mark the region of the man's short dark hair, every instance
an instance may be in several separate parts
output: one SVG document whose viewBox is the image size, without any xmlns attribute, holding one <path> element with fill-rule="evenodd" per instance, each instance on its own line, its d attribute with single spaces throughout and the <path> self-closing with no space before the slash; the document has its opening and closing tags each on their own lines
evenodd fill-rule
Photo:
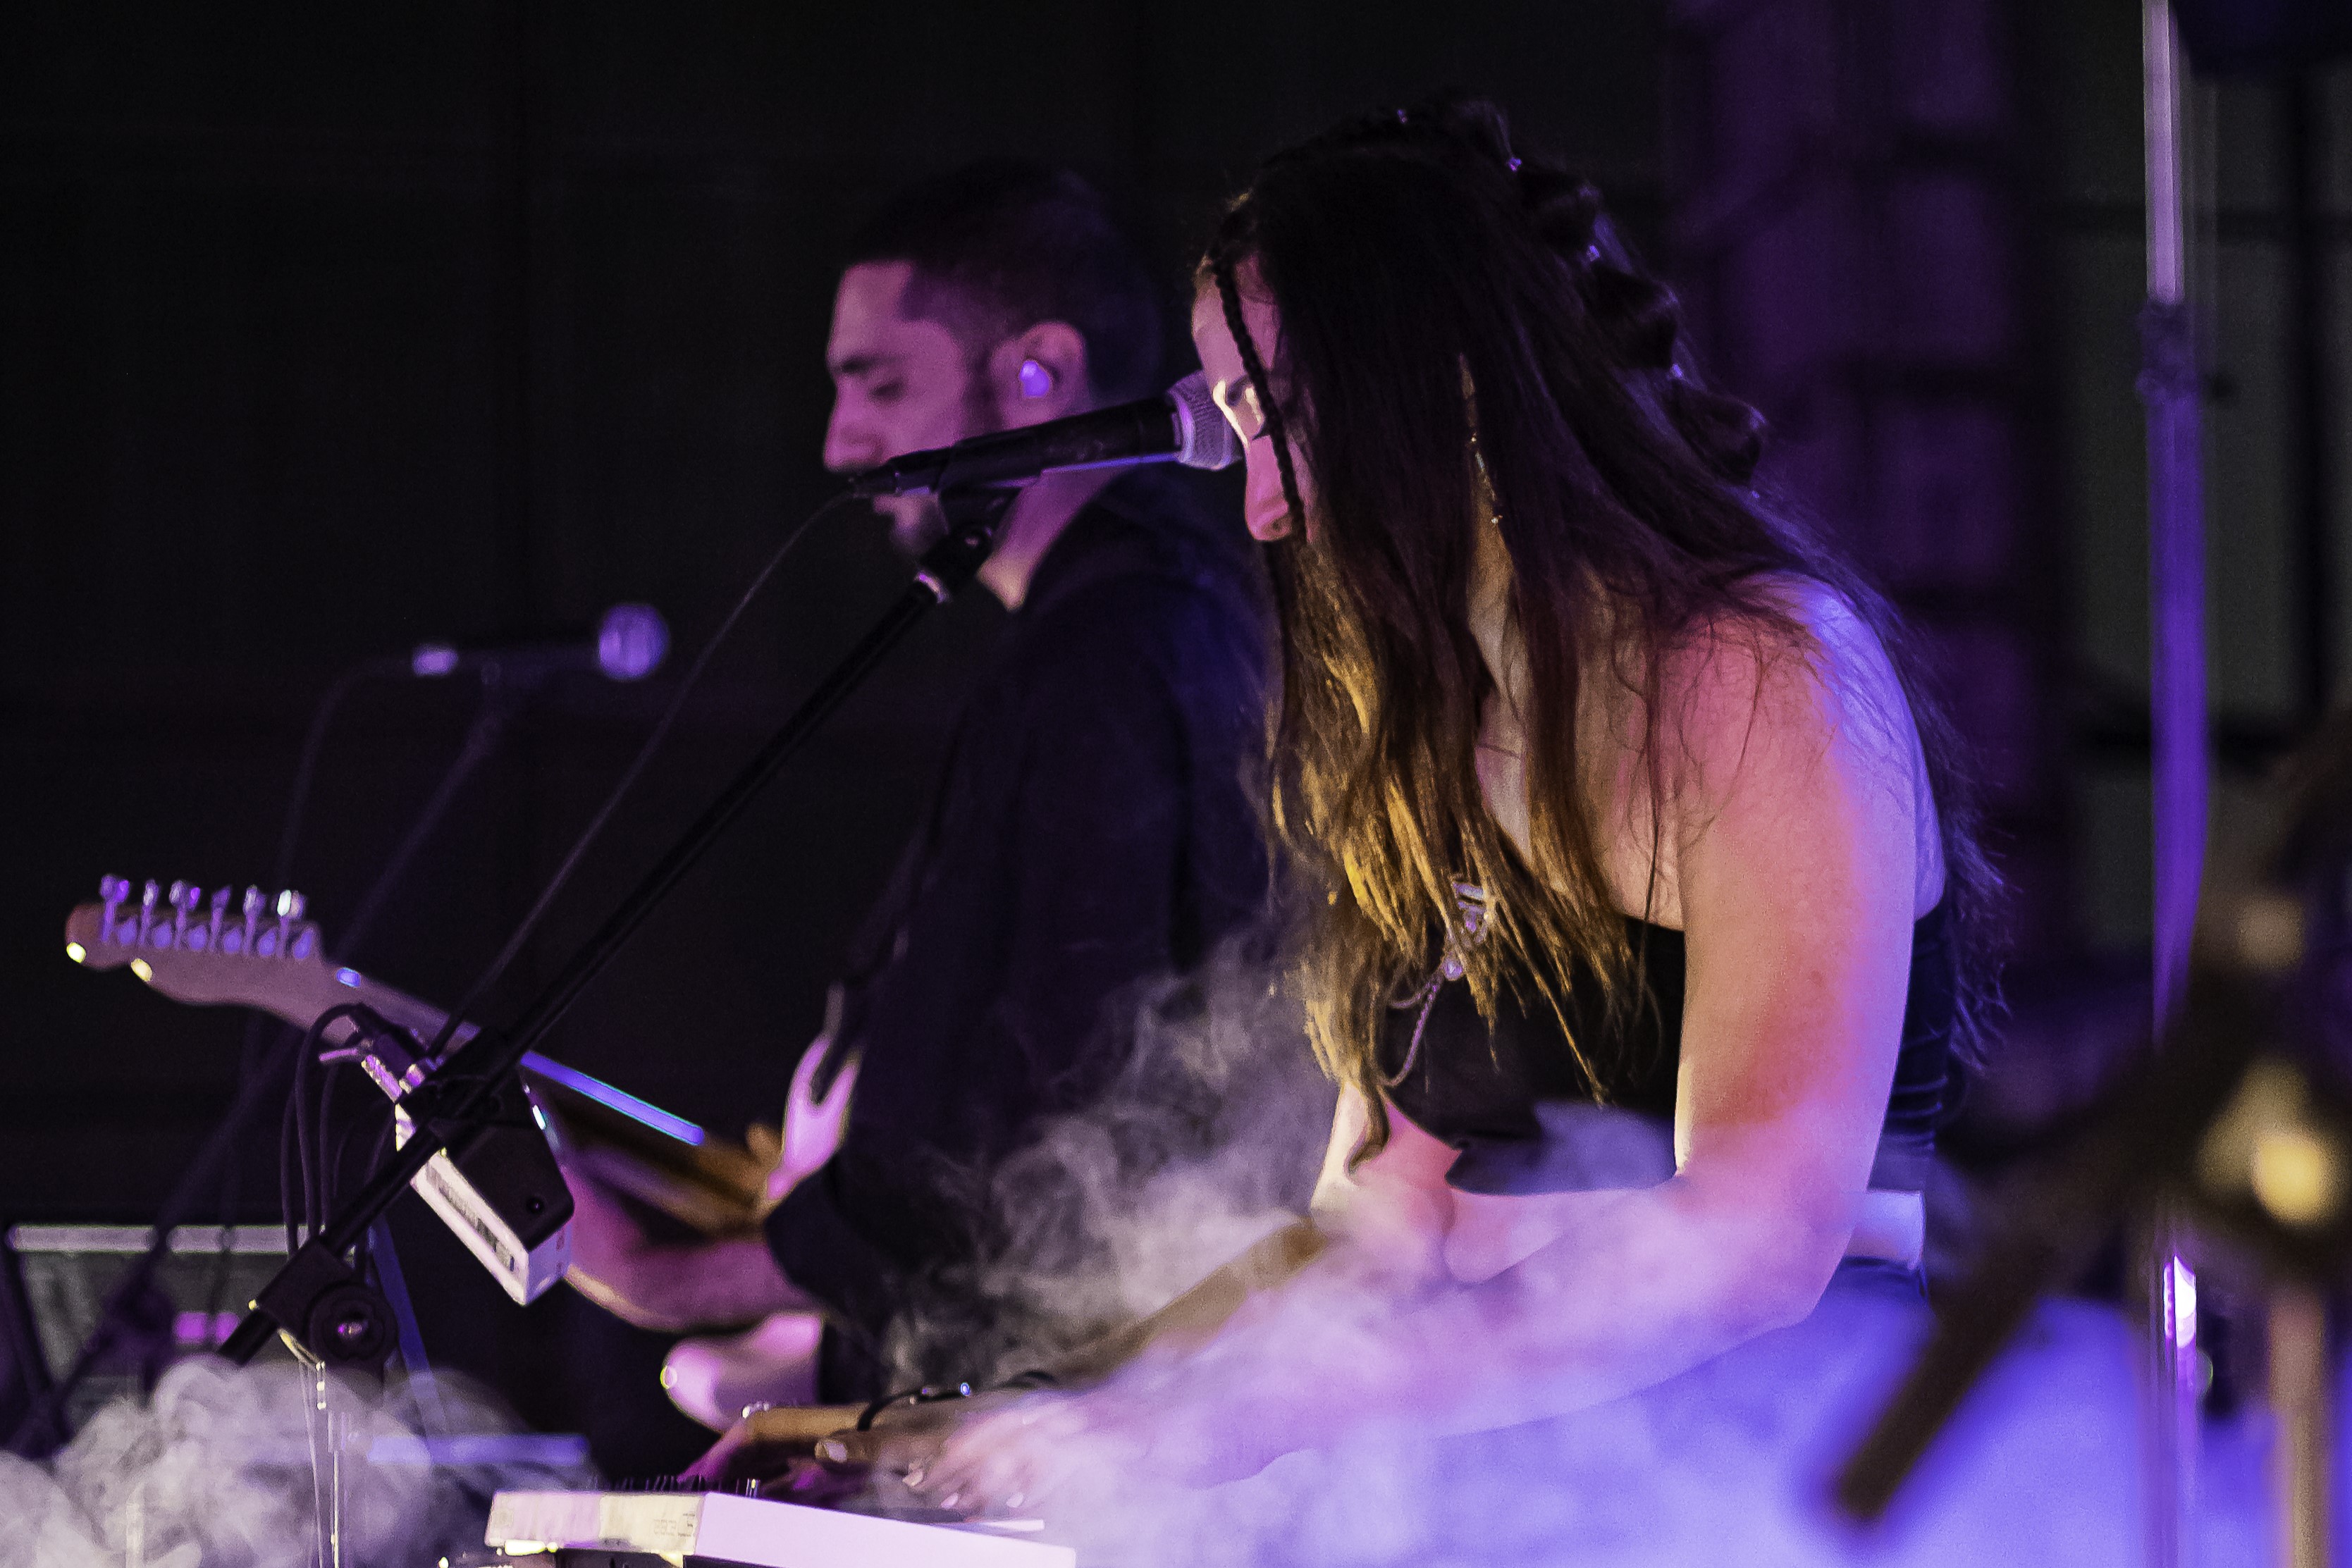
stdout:
<svg viewBox="0 0 2352 1568">
<path fill-rule="evenodd" d="M 1104 403 L 1139 398 L 1158 390 L 1162 322 L 1159 297 L 1147 268 L 1095 187 L 1067 169 L 1029 160 L 1001 158 L 974 162 L 905 189 L 855 233 L 843 265 L 909 262 L 914 273 L 901 312 L 911 319 L 939 320 L 973 350 L 984 349 L 1045 320 L 1066 321 L 1086 339 L 1090 392 Z"/>
</svg>

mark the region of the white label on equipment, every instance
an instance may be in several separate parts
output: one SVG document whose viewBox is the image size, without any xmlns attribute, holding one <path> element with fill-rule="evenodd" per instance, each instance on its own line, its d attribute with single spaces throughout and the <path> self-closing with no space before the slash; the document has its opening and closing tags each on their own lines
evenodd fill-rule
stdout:
<svg viewBox="0 0 2352 1568">
<path fill-rule="evenodd" d="M 664 1553 L 690 1552 L 695 1545 L 703 1498 L 700 1494 L 689 1493 L 608 1494 L 600 1499 L 598 1536 L 603 1545 Z"/>
</svg>

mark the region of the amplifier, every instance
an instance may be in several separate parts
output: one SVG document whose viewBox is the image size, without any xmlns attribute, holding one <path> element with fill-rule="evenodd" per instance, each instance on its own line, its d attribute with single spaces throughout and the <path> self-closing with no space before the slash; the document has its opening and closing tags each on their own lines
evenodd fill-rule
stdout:
<svg viewBox="0 0 2352 1568">
<path fill-rule="evenodd" d="M 250 1299 L 285 1260 L 284 1237 L 278 1226 L 235 1228 L 184 1227 L 174 1231 L 148 1297 L 132 1304 L 92 1376 L 77 1392 L 64 1416 L 70 1430 L 115 1396 L 139 1387 L 180 1356 L 214 1351 L 225 1340 Z M 25 1224 L 6 1231 L 7 1247 L 15 1254 L 31 1323 L 49 1379 L 62 1376 L 96 1323 L 101 1304 L 136 1258 L 148 1250 L 153 1233 L 142 1226 Z"/>
</svg>

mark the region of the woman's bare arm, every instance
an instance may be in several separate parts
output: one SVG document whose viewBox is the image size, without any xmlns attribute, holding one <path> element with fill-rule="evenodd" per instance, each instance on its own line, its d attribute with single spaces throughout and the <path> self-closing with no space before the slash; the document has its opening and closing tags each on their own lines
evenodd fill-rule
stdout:
<svg viewBox="0 0 2352 1568">
<path fill-rule="evenodd" d="M 1431 1291 L 1423 1269 L 1401 1270 L 1420 1286 L 1394 1291 L 1340 1291 L 1323 1267 L 1240 1315 L 1181 1369 L 1157 1369 L 1148 1399 L 1161 1415 L 1101 1417 L 1150 1432 L 1153 1464 L 1205 1479 L 1249 1472 L 1280 1451 L 1320 1445 L 1369 1424 L 1427 1433 L 1479 1429 L 1562 1413 L 1662 1380 L 1811 1310 L 1843 1253 L 1876 1146 L 1899 1039 L 1920 873 L 1912 727 L 1882 655 L 1851 618 L 1833 608 L 1817 617 L 1824 652 L 1811 658 L 1728 635 L 1690 653 L 1671 672 L 1674 876 L 1689 952 L 1674 1178 L 1652 1189 L 1522 1200 L 1447 1194 L 1434 1140 L 1406 1135 L 1352 1173 L 1327 1174 L 1318 1206 L 1347 1218 L 1351 1249 L 1401 1259 L 1424 1227 L 1403 1217 L 1480 1202 L 1553 1205 L 1557 1238 L 1489 1280 Z M 953 1458 L 1013 1437 L 990 1422 L 954 1439 L 943 1476 L 957 1479 Z"/>
<path fill-rule="evenodd" d="M 1674 878 L 1689 954 L 1675 1130 L 1677 1175 L 1652 1190 L 1558 1197 L 1561 1234 L 1496 1278 L 1405 1308 L 1366 1350 L 1363 1402 L 1424 1429 L 1472 1429 L 1559 1413 L 1660 1380 L 1810 1311 L 1843 1253 L 1875 1150 L 1897 1052 L 1921 874 L 1912 726 L 1889 667 L 1864 627 L 1842 607 L 1818 600 L 1794 606 L 1816 630 L 1822 651 L 1807 653 L 1735 629 L 1678 656 L 1666 673 L 1667 830 L 1675 835 Z M 1437 1347 L 1478 1346 L 1475 1358 Z"/>
<path fill-rule="evenodd" d="M 1161 1354 L 1199 1349 L 1255 1295 L 1278 1288 L 1313 1264 L 1391 1281 L 1432 1277 L 1437 1272 L 1448 1205 L 1443 1168 L 1453 1154 L 1432 1141 L 1434 1155 L 1401 1141 L 1366 1168 L 1350 1170 L 1349 1156 L 1361 1141 L 1366 1121 L 1361 1097 L 1352 1088 L 1341 1091 L 1310 1218 L 1279 1228 L 1151 1314 L 1076 1349 L 1047 1369 L 1066 1386 L 1100 1380 L 1147 1351 Z"/>
</svg>

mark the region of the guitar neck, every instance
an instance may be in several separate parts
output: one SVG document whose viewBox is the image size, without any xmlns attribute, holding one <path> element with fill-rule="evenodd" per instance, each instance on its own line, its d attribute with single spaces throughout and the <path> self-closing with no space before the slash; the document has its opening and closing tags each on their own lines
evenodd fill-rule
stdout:
<svg viewBox="0 0 2352 1568">
<path fill-rule="evenodd" d="M 358 1003 L 415 1037 L 420 1048 L 430 1044 L 448 1021 L 447 1013 L 387 985 L 347 967 L 320 973 L 320 979 L 302 988 L 302 995 L 288 994 L 260 1004 L 268 1011 L 299 1028 L 309 1029 L 320 1015 L 336 1007 Z M 321 1040 L 330 1046 L 344 1045 L 358 1031 L 355 1020 L 339 1017 L 321 1031 Z M 451 1035 L 448 1050 L 454 1051 L 478 1033 L 478 1026 L 462 1022 Z"/>
<path fill-rule="evenodd" d="M 352 968 L 331 965 L 321 955 L 317 927 L 304 921 L 262 926 L 248 941 L 233 926 L 225 934 L 195 923 L 142 919 L 94 904 L 75 908 L 66 923 L 68 956 L 90 968 L 128 967 L 152 988 L 184 1004 L 243 1006 L 264 1011 L 306 1030 L 323 1014 L 339 1006 L 360 1002 L 425 1043 L 447 1022 L 447 1014 Z M 339 1019 L 324 1032 L 329 1043 L 341 1045 L 354 1030 Z M 462 1024 L 453 1036 L 453 1044 L 473 1037 L 476 1026 Z"/>
<path fill-rule="evenodd" d="M 113 907 L 88 904 L 73 911 L 67 923 L 67 952 L 77 962 L 92 968 L 128 967 L 151 988 L 182 1003 L 254 1007 L 305 1030 L 331 1009 L 357 1002 L 427 1045 L 447 1023 L 448 1014 L 352 968 L 328 963 L 315 926 L 297 919 L 238 926 L 128 913 Z M 748 1150 L 533 1051 L 520 1062 L 525 1082 L 555 1121 L 572 1154 L 590 1154 L 598 1176 L 699 1229 L 720 1230 L 749 1225 L 762 1207 L 768 1171 Z M 349 1044 L 360 1031 L 353 1019 L 338 1017 L 320 1030 L 321 1043 L 333 1050 Z M 450 1038 L 453 1051 L 479 1032 L 472 1023 L 460 1023 Z M 401 1085 L 371 1071 L 381 1087 L 397 1097 Z"/>
</svg>

